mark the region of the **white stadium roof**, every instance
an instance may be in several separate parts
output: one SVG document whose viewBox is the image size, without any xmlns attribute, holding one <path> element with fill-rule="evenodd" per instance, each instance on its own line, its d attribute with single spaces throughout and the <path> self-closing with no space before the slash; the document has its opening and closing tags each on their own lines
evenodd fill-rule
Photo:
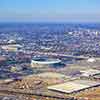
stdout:
<svg viewBox="0 0 100 100">
<path fill-rule="evenodd" d="M 37 64 L 54 64 L 62 62 L 60 61 L 62 60 L 56 59 L 47 59 L 43 61 L 38 60 L 36 59 L 32 59 L 32 63 Z"/>
</svg>

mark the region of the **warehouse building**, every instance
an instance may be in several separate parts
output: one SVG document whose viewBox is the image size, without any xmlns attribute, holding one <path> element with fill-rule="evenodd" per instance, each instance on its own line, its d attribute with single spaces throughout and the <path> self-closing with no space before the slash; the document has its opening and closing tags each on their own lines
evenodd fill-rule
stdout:
<svg viewBox="0 0 100 100">
<path fill-rule="evenodd" d="M 85 80 L 74 80 L 72 81 L 68 81 L 68 82 L 56 85 L 50 86 L 47 88 L 50 90 L 61 92 L 69 94 L 72 93 L 81 91 L 87 89 L 95 87 L 100 86 L 100 83 L 95 81 Z"/>
</svg>

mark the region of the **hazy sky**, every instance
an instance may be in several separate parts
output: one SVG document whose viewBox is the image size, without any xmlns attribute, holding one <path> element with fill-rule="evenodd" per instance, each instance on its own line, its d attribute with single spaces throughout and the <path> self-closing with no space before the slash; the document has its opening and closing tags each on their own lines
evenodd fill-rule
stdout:
<svg viewBox="0 0 100 100">
<path fill-rule="evenodd" d="M 0 21 L 34 21 L 32 22 L 37 21 L 35 22 L 43 21 L 41 22 L 46 21 L 67 22 L 100 22 L 100 0 L 0 0 Z"/>
</svg>

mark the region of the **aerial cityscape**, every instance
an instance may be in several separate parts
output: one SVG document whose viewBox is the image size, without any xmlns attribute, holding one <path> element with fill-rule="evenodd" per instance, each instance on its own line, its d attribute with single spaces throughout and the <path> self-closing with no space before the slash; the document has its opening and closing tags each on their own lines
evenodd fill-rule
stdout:
<svg viewBox="0 0 100 100">
<path fill-rule="evenodd" d="M 99 0 L 83 0 L 85 1 L 79 0 L 74 1 L 72 0 L 43 0 L 41 3 L 41 0 L 14 0 L 9 0 L 9 2 L 6 0 L 1 0 L 0 5 L 1 9 L 0 10 L 0 100 L 100 100 L 100 13 Z"/>
</svg>

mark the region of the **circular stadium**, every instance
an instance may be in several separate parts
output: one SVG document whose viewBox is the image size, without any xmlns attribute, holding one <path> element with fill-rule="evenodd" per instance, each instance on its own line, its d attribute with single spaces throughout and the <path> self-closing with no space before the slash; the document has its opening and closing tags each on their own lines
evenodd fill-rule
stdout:
<svg viewBox="0 0 100 100">
<path fill-rule="evenodd" d="M 31 67 L 44 67 L 53 66 L 53 65 L 61 63 L 61 60 L 57 59 L 50 58 L 46 57 L 36 57 L 32 59 L 31 62 Z"/>
</svg>

